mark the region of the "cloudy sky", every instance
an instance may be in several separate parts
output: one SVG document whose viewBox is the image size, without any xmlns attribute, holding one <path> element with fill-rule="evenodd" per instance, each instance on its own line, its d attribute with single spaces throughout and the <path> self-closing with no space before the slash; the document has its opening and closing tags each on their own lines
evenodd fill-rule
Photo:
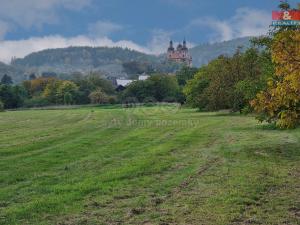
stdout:
<svg viewBox="0 0 300 225">
<path fill-rule="evenodd" d="M 0 0 L 0 60 L 8 63 L 13 56 L 22 57 L 29 53 L 49 48 L 55 48 L 71 46 L 116 46 L 127 47 L 144 52 L 156 54 L 162 52 L 167 46 L 170 39 L 180 42 L 185 36 L 191 45 L 209 42 L 222 41 L 240 37 L 258 35 L 266 33 L 271 22 L 271 11 L 277 7 L 280 0 L 149 0 Z M 291 5 L 296 6 L 297 0 L 290 0 Z"/>
</svg>

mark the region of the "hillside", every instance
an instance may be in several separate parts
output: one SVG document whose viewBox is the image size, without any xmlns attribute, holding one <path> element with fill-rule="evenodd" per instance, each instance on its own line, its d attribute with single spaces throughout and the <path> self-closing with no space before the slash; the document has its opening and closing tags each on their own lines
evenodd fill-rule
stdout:
<svg viewBox="0 0 300 225">
<path fill-rule="evenodd" d="M 75 69 L 80 68 L 96 68 L 107 65 L 112 64 L 118 64 L 124 62 L 131 61 L 135 61 L 152 62 L 156 60 L 156 57 L 152 56 L 132 50 L 120 48 L 94 47 L 68 47 L 70 48 L 51 49 L 45 50 L 38 52 L 30 54 L 22 59 L 16 59 L 13 64 L 26 67 L 41 67 L 45 66 L 54 67 L 60 66 L 71 67 Z"/>
<path fill-rule="evenodd" d="M 35 73 L 40 74 L 44 72 L 54 72 L 58 74 L 70 74 L 74 72 L 83 72 L 98 71 L 107 76 L 108 77 L 126 77 L 130 73 L 152 72 L 156 71 L 170 73 L 177 69 L 178 65 L 166 62 L 164 54 L 157 56 L 146 54 L 132 50 L 119 48 L 95 47 L 68 47 L 70 48 L 52 49 L 45 50 L 33 53 L 25 57 L 14 60 L 11 66 L 0 63 L 0 75 L 6 73 L 12 76 L 15 82 L 19 82 L 23 80 L 31 73 Z M 250 47 L 249 38 L 241 38 L 225 42 L 209 44 L 203 44 L 190 49 L 191 54 L 193 58 L 193 65 L 199 67 L 222 54 L 231 55 L 234 53 L 239 46 Z"/>
<path fill-rule="evenodd" d="M 15 60 L 12 65 L 24 67 L 26 69 L 33 68 L 40 72 L 49 71 L 60 73 L 83 72 L 94 70 L 102 71 L 112 76 L 115 75 L 122 74 L 122 65 L 123 63 L 132 61 L 143 62 L 151 64 L 156 62 L 157 58 L 153 56 L 144 54 L 139 52 L 127 49 L 118 48 L 96 47 L 68 47 L 70 48 L 50 49 L 30 54 L 24 58 Z"/>
<path fill-rule="evenodd" d="M 11 111 L 0 113 L 0 182 L 0 224 L 130 224 L 165 224 L 218 225 L 231 224 L 235 225 L 250 224 L 284 224 L 295 225 L 299 224 L 300 202 L 300 129 L 274 131 L 270 126 L 258 124 L 253 117 L 215 113 L 199 113 L 194 110 L 159 106 L 161 107 L 133 108 L 129 109 L 101 107 L 72 109 Z"/>
<path fill-rule="evenodd" d="M 250 47 L 250 37 L 245 37 L 247 38 L 240 38 L 228 41 L 218 43 L 208 44 L 202 44 L 190 49 L 190 52 L 192 56 L 193 60 L 193 64 L 194 66 L 199 67 L 204 64 L 206 64 L 213 59 L 214 59 L 223 54 L 225 55 L 229 55 L 230 56 L 234 54 L 237 48 L 241 46 L 245 49 L 249 47 Z"/>
</svg>

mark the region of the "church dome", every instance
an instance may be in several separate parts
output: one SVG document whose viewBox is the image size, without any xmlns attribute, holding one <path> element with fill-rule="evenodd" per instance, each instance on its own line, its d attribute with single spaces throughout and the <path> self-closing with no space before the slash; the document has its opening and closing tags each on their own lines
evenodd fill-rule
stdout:
<svg viewBox="0 0 300 225">
<path fill-rule="evenodd" d="M 170 47 L 169 46 L 168 51 L 174 51 L 175 50 L 174 47 Z"/>
<path fill-rule="evenodd" d="M 180 43 L 177 47 L 177 50 L 182 50 L 183 47 Z"/>
</svg>

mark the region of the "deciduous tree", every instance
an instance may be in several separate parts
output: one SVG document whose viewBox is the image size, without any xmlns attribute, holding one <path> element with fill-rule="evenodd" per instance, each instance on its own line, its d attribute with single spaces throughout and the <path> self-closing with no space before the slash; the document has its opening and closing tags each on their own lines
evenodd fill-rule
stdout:
<svg viewBox="0 0 300 225">
<path fill-rule="evenodd" d="M 252 105 L 259 114 L 259 118 L 261 121 L 265 120 L 269 122 L 275 122 L 278 127 L 285 128 L 292 128 L 299 125 L 300 119 L 300 45 L 300 34 L 299 30 L 285 30 L 277 33 L 274 38 L 272 46 L 272 58 L 276 69 L 274 78 L 269 80 L 267 90 L 258 94 L 256 99 L 252 101 Z"/>
<path fill-rule="evenodd" d="M 89 96 L 90 99 L 93 104 L 103 104 L 108 103 L 109 99 L 107 95 L 99 88 L 98 89 L 92 92 Z"/>
</svg>

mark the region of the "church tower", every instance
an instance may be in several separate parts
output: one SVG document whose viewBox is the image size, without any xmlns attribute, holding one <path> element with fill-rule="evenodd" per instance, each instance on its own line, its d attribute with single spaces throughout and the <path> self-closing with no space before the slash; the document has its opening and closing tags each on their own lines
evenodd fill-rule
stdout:
<svg viewBox="0 0 300 225">
<path fill-rule="evenodd" d="M 169 61 L 174 61 L 178 63 L 182 63 L 188 65 L 186 66 L 191 66 L 192 62 L 192 58 L 189 53 L 189 51 L 187 47 L 187 43 L 185 39 L 184 38 L 182 45 L 180 42 L 178 45 L 176 49 L 176 51 L 173 46 L 173 42 L 171 39 L 167 53 L 167 57 Z"/>
<path fill-rule="evenodd" d="M 171 39 L 168 50 L 167 54 L 168 52 L 168 57 L 171 57 L 175 50 L 173 46 L 173 42 Z"/>
</svg>

